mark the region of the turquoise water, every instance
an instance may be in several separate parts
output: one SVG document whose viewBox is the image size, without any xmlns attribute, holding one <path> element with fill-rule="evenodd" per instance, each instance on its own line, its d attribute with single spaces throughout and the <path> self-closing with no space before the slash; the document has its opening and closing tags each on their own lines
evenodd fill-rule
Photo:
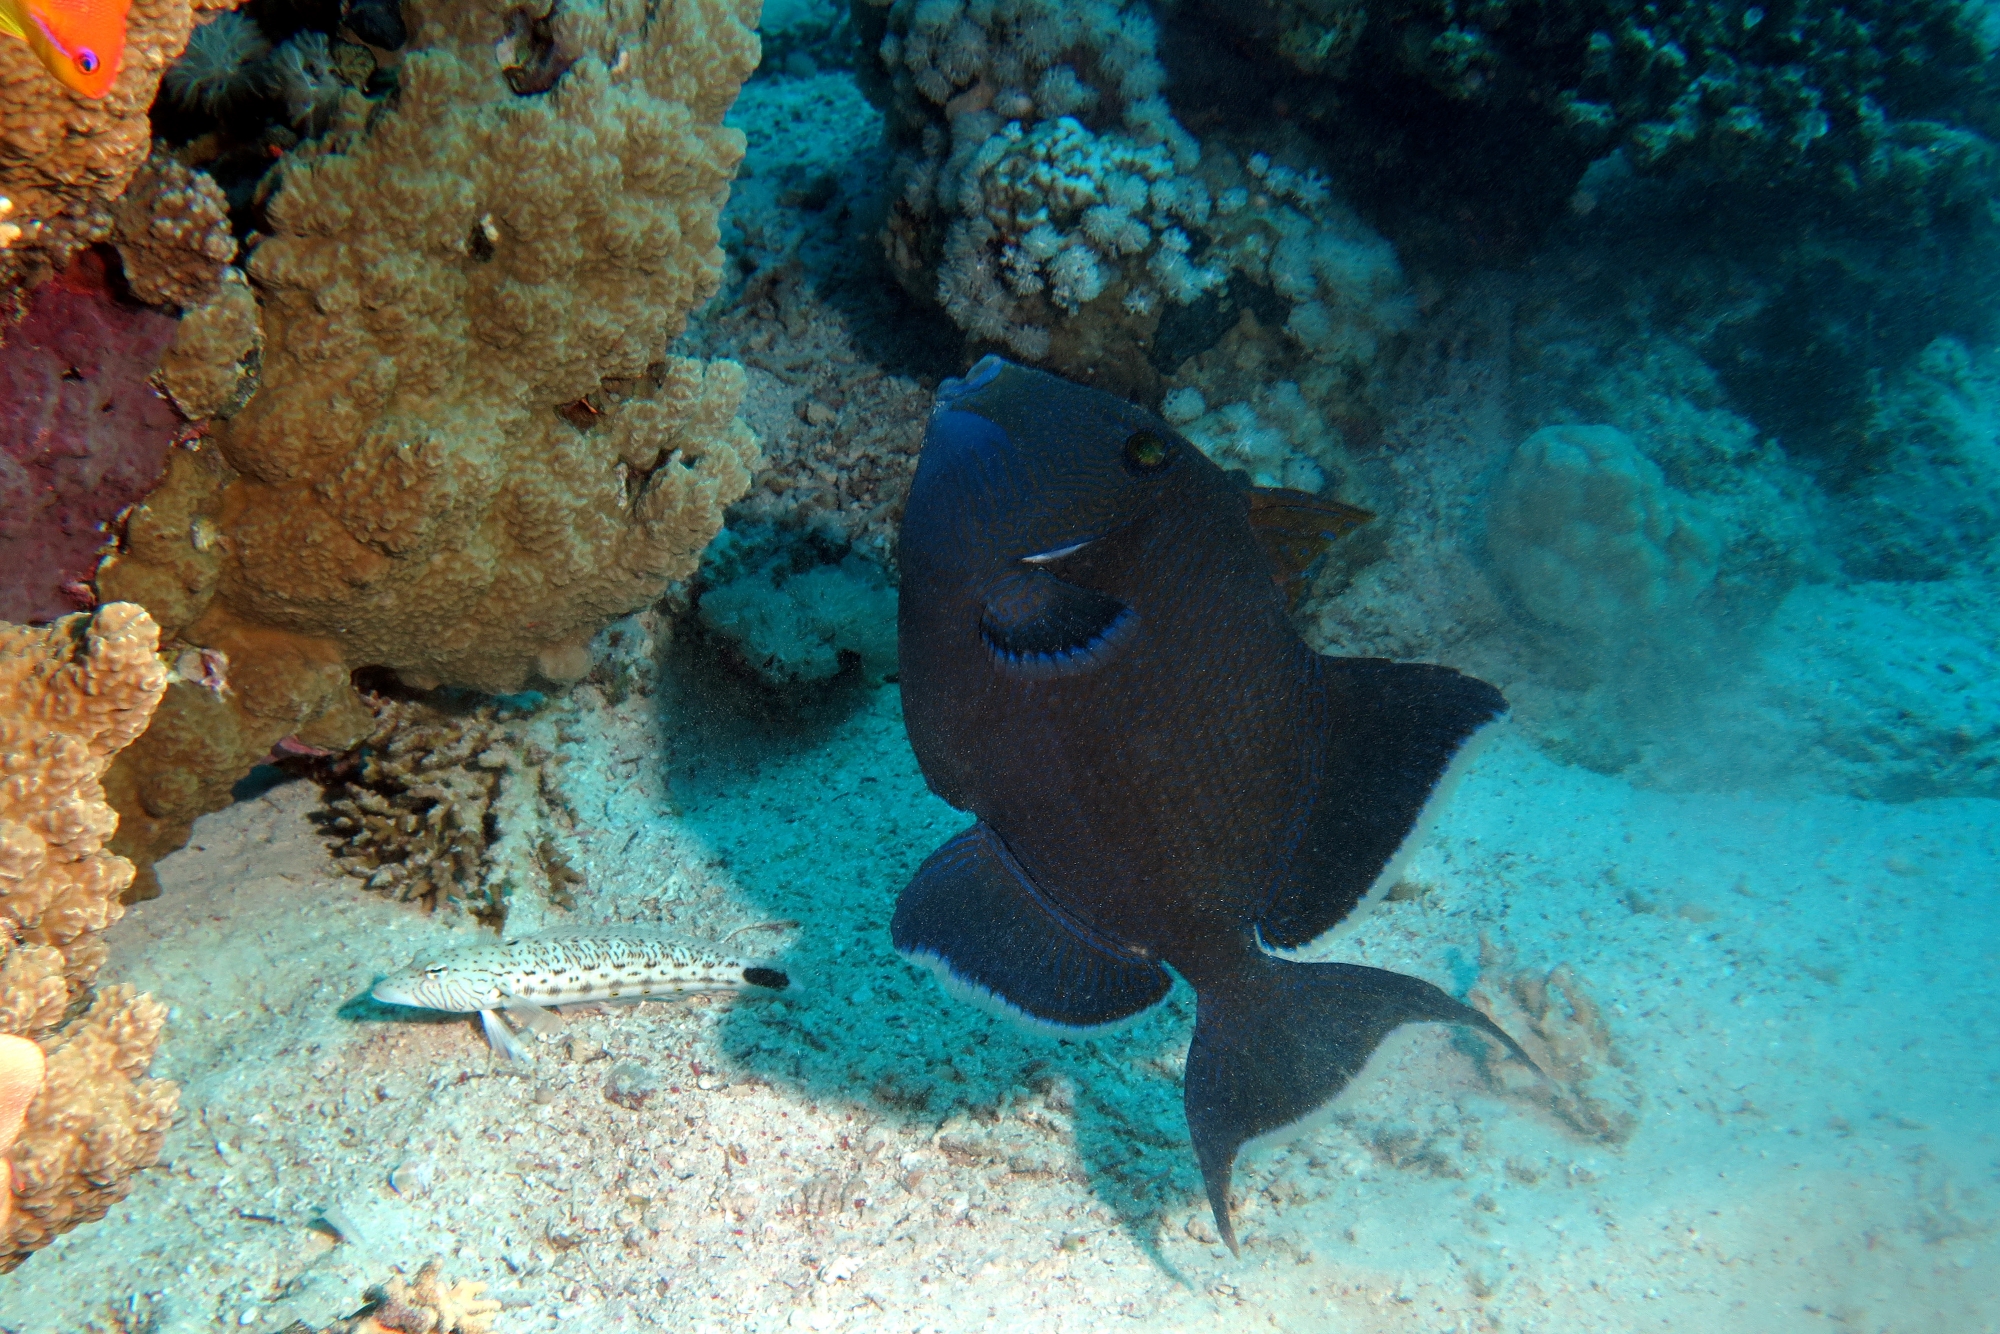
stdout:
<svg viewBox="0 0 2000 1334">
<path fill-rule="evenodd" d="M 1386 5 L 799 1 L 765 8 L 763 62 L 729 115 L 748 143 L 722 222 L 725 282 L 673 351 L 740 361 L 768 468 L 691 579 L 597 635 L 582 682 L 507 702 L 508 796 L 493 816 L 493 854 L 575 871 L 566 896 L 508 883 L 507 935 L 589 926 L 663 928 L 779 964 L 797 985 L 777 1000 L 719 995 L 563 1015 L 504 1063 L 469 1018 L 371 1003 L 372 982 L 416 957 L 493 937 L 470 915 L 370 894 L 333 860 L 314 773 L 263 769 L 158 867 L 162 891 L 111 928 L 105 982 L 132 982 L 173 1007 L 154 1075 L 181 1082 L 183 1115 L 126 1199 L 0 1279 L 0 1329 L 324 1329 L 429 1260 L 503 1304 L 490 1328 L 926 1331 L 2000 1330 L 2000 418 L 1993 64 L 1977 11 L 1950 4 L 1452 7 Z M 896 898 L 929 854 L 971 820 L 929 791 L 910 744 L 895 648 L 901 507 L 939 384 L 994 352 L 1139 403 L 1221 466 L 1372 513 L 1317 558 L 1289 616 L 1315 652 L 1444 664 L 1495 684 L 1511 706 L 1376 903 L 1315 956 L 1419 976 L 1494 1018 L 1548 1074 L 1539 1079 L 1459 1028 L 1400 1028 L 1313 1128 L 1235 1166 L 1235 1255 L 1218 1238 L 1182 1110 L 1195 995 L 1185 982 L 1126 1029 L 1051 1035 L 966 1004 L 890 945 Z M 462 694 L 417 701 L 450 719 L 491 702 Z"/>
</svg>

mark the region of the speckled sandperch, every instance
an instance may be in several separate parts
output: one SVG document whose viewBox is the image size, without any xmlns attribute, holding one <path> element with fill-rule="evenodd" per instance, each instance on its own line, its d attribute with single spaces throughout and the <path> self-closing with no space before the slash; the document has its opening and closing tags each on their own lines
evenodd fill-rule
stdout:
<svg viewBox="0 0 2000 1334">
<path fill-rule="evenodd" d="M 528 1053 L 500 1017 L 501 1009 L 541 1032 L 553 1021 L 546 1007 L 643 1000 L 696 992 L 745 990 L 777 994 L 792 988 L 788 974 L 763 962 L 734 957 L 714 947 L 636 928 L 553 933 L 473 946 L 419 962 L 376 983 L 371 994 L 379 1002 L 463 1013 L 478 1012 L 491 1047 L 509 1059 L 526 1059 Z"/>
</svg>

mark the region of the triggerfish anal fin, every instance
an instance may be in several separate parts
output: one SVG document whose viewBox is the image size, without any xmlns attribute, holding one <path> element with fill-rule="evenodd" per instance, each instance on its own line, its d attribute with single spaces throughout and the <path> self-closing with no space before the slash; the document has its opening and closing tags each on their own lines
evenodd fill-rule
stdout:
<svg viewBox="0 0 2000 1334">
<path fill-rule="evenodd" d="M 1307 492 L 1281 488 L 1251 487 L 1248 492 L 1252 530 L 1273 567 L 1274 577 L 1286 594 L 1288 603 L 1295 606 L 1306 589 L 1306 574 L 1315 561 L 1338 539 L 1376 517 L 1368 510 Z"/>
<path fill-rule="evenodd" d="M 1088 942 L 1076 925 L 1060 919 L 1040 901 L 995 834 L 981 823 L 952 839 L 927 860 L 898 901 L 890 932 L 897 951 L 932 967 L 949 986 L 982 1003 L 1029 1022 L 1064 1028 L 1090 1028 L 1119 1022 L 1149 1009 L 1167 994 L 1171 979 L 1160 965 Z"/>
<path fill-rule="evenodd" d="M 1227 1200 L 1233 1163 L 1243 1145 L 1306 1122 L 1340 1093 L 1387 1035 L 1403 1023 L 1428 1021 L 1466 1025 L 1492 1038 L 1532 1068 L 1538 1068 L 1517 1043 L 1487 1017 L 1420 979 L 1363 966 L 1337 963 L 1297 963 L 1251 954 L 1230 982 L 1198 993 L 1196 1028 L 1185 1071 L 1184 1106 L 1194 1148 L 1219 1233 L 1234 1253 L 1238 1248 Z"/>
<path fill-rule="evenodd" d="M 109 93 L 123 62 L 129 0 L 0 0 L 0 32 L 26 42 L 49 73 L 66 87 L 84 97 L 98 100 Z"/>
</svg>

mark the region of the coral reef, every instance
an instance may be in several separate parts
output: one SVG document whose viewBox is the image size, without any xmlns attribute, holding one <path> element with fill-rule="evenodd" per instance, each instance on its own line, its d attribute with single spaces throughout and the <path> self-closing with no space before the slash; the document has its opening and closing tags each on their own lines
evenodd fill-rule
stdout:
<svg viewBox="0 0 2000 1334">
<path fill-rule="evenodd" d="M 157 151 L 133 177 L 113 211 L 112 241 L 121 256 L 124 275 L 132 294 L 148 304 L 193 310 L 216 298 L 226 265 L 237 256 L 237 244 L 230 230 L 226 201 L 212 179 Z"/>
<path fill-rule="evenodd" d="M 52 1030 L 92 981 L 105 957 L 100 933 L 123 913 L 118 897 L 132 879 L 133 866 L 104 847 L 118 820 L 99 781 L 111 758 L 144 731 L 164 692 L 168 673 L 157 657 L 158 629 L 148 615 L 133 604 L 112 603 L 91 616 L 77 615 L 38 630 L 0 623 L 0 789 L 0 921 L 5 927 L 4 963 L 0 963 L 0 1013 L 8 1031 L 39 1039 Z"/>
<path fill-rule="evenodd" d="M 1640 172 L 1777 202 L 1793 216 L 1823 211 L 1907 231 L 1926 230 L 1939 215 L 1978 208 L 1994 185 L 1992 65 L 1976 8 L 1956 0 L 1869 0 L 1762 7 L 1706 2 L 1659 6 L 1624 0 L 1505 1 L 1450 8 L 1419 0 L 1281 0 L 1253 7 L 1201 0 L 1177 10 L 1182 24 L 1222 26 L 1224 39 L 1172 43 L 1176 96 L 1252 121 L 1278 103 L 1334 149 L 1342 179 L 1399 240 L 1416 237 L 1432 253 L 1454 246 L 1491 256 L 1529 244 L 1567 207 L 1588 163 L 1616 149 Z"/>
<path fill-rule="evenodd" d="M 262 332 L 255 296 L 244 274 L 234 267 L 222 270 L 213 299 L 183 315 L 173 341 L 161 358 L 155 382 L 164 391 L 191 422 L 233 415 L 256 389 L 256 367 L 261 358 Z"/>
<path fill-rule="evenodd" d="M 48 77 L 24 42 L 0 41 L 0 193 L 14 204 L 9 225 L 21 228 L 19 237 L 0 250 L 0 304 L 66 267 L 77 250 L 110 237 L 111 207 L 149 155 L 152 136 L 148 112 L 167 64 L 182 52 L 197 16 L 235 7 L 227 0 L 133 0 L 126 17 L 126 46 L 120 70 L 109 94 L 98 101 L 79 98 Z"/>
<path fill-rule="evenodd" d="M 155 1163 L 178 1106 L 178 1089 L 173 1083 L 144 1077 L 165 1025 L 166 1007 L 124 985 L 100 989 L 89 1009 L 57 1034 L 48 1050 L 46 1079 L 11 1153 L 17 1206 L 9 1227 L 0 1232 L 0 1273 L 9 1270 L 61 1233 L 101 1217 L 129 1192 L 133 1174 Z"/>
<path fill-rule="evenodd" d="M 36 1041 L 47 1053 L 46 1078 L 11 1149 L 18 1209 L 10 1222 L 0 1222 L 0 1272 L 11 1268 L 58 1233 L 100 1216 L 125 1192 L 131 1173 L 155 1160 L 178 1096 L 171 1085 L 139 1078 L 155 1051 L 165 1008 L 123 987 L 102 988 L 79 1019 L 63 1021 L 86 997 L 105 956 L 100 933 L 123 912 L 118 896 L 132 878 L 133 866 L 104 847 L 117 820 L 98 781 L 110 759 L 144 730 L 166 687 L 167 671 L 157 657 L 158 628 L 140 607 L 116 603 L 39 629 L 0 624 L 0 892 L 0 1031 Z"/>
<path fill-rule="evenodd" d="M 1382 344 L 1407 326 L 1414 308 L 1389 245 L 1329 195 L 1324 178 L 1270 157 L 1286 143 L 1195 139 L 1168 109 L 1153 12 L 1142 3 L 1069 5 L 1039 0 L 965 6 L 953 0 L 899 0 L 885 8 L 856 0 L 856 23 L 878 47 L 873 93 L 885 107 L 899 186 L 885 236 L 891 261 L 913 291 L 934 296 L 973 337 L 1142 398 L 1159 396 L 1158 378 L 1214 344 L 1243 310 L 1261 307 L 1273 335 L 1281 328 L 1292 361 L 1335 367 L 1344 397 L 1365 399 L 1370 367 Z"/>
<path fill-rule="evenodd" d="M 1883 393 L 1872 426 L 1877 438 L 1869 453 L 1876 461 L 1849 489 L 1843 508 L 1854 520 L 1839 531 L 1843 564 L 1850 575 L 1863 580 L 1933 581 L 1997 566 L 1995 543 L 2000 537 L 2000 350 L 1975 350 L 1956 337 L 1935 340 Z"/>
<path fill-rule="evenodd" d="M 191 526 L 161 529 L 147 517 L 105 577 L 120 595 L 169 597 L 178 644 L 226 657 L 230 691 L 175 688 L 155 732 L 113 778 L 135 855 L 175 846 L 193 817 L 226 802 L 229 786 L 282 739 L 345 751 L 373 728 L 347 678 L 360 666 L 387 666 L 420 690 L 446 683 L 497 692 L 585 674 L 591 635 L 687 576 L 759 462 L 756 440 L 734 414 L 745 384 L 739 367 L 666 356 L 665 348 L 720 279 L 716 222 L 743 140 L 720 121 L 758 53 L 744 4 L 718 0 L 657 15 L 627 0 L 565 5 L 539 36 L 514 32 L 517 15 L 428 2 L 405 7 L 413 35 L 388 102 L 346 84 L 325 133 L 288 153 L 264 196 L 265 237 L 248 263 L 262 329 L 258 392 L 212 434 L 226 467 L 178 470 L 151 506 Z M 515 41 L 550 81 L 546 91 L 517 92 L 495 60 L 496 46 Z"/>
<path fill-rule="evenodd" d="M 818 562 L 792 548 L 746 560 L 728 550 L 741 539 L 733 528 L 715 552 L 697 610 L 705 631 L 728 646 L 735 659 L 771 686 L 784 687 L 829 681 L 850 664 L 872 685 L 895 673 L 897 664 L 897 596 L 874 563 L 852 553 L 836 563 Z M 755 549 L 763 544 L 753 537 L 747 545 Z"/>
<path fill-rule="evenodd" d="M 542 768 L 553 759 L 547 748 L 523 741 L 511 724 L 516 714 L 489 706 L 456 714 L 426 703 L 373 698 L 370 702 L 379 724 L 358 750 L 331 765 L 322 826 L 334 841 L 334 858 L 347 873 L 364 879 L 368 888 L 433 908 L 450 903 L 497 927 L 504 921 L 511 902 L 531 879 L 549 900 L 565 907 L 581 878 L 546 830 L 551 826 Z"/>
<path fill-rule="evenodd" d="M 176 330 L 172 319 L 120 300 L 113 294 L 103 257 L 89 251 L 78 256 L 62 276 L 36 289 L 25 320 L 0 330 L 0 400 L 9 405 L 0 418 L 0 609 L 0 620 L 43 621 L 92 604 L 87 588 L 114 516 L 145 494 L 159 478 L 180 421 L 148 381 Z"/>
<path fill-rule="evenodd" d="M 1684 617 L 1714 582 L 1720 550 L 1712 522 L 1695 501 L 1669 487 L 1660 469 L 1622 431 L 1607 426 L 1551 426 L 1529 435 L 1515 451 L 1493 495 L 1487 545 L 1495 565 L 1525 609 L 1544 622 L 1603 641 Z"/>
</svg>

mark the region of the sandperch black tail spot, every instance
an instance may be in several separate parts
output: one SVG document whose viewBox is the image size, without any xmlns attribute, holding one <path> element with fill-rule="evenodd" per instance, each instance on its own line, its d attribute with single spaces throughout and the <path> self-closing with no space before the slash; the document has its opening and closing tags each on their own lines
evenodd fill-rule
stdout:
<svg viewBox="0 0 2000 1334">
<path fill-rule="evenodd" d="M 783 971 L 767 967 L 753 966 L 744 969 L 742 976 L 744 981 L 750 984 L 774 990 L 786 990 L 789 985 L 788 975 Z"/>
</svg>

